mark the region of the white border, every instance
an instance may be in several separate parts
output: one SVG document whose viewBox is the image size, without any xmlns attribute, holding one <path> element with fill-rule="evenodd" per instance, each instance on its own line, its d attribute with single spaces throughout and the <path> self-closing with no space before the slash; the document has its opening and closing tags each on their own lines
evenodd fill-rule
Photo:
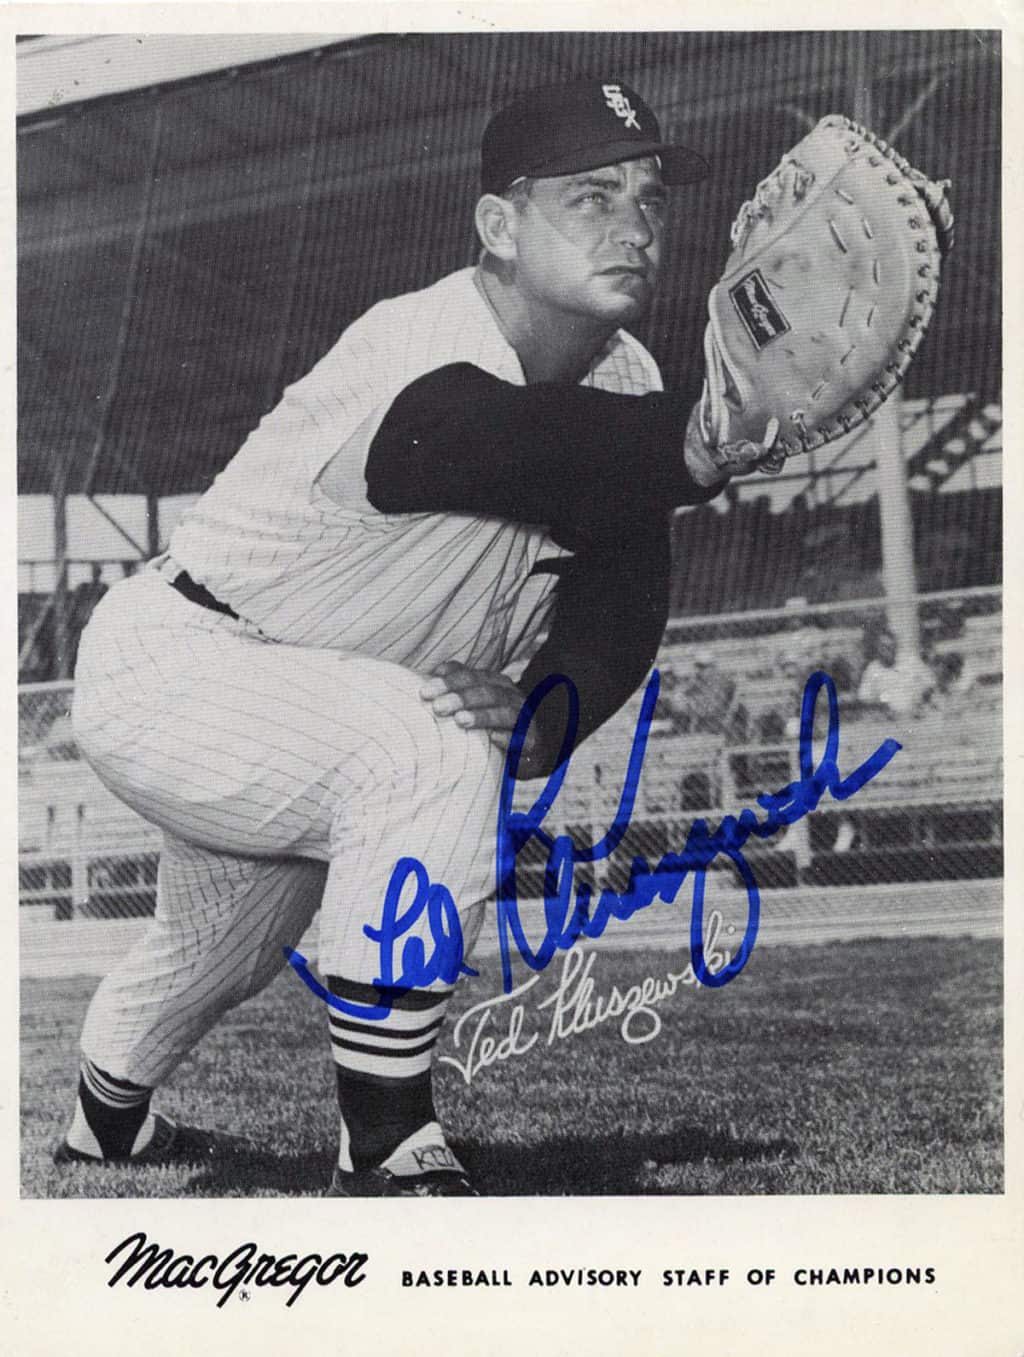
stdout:
<svg viewBox="0 0 1024 1357">
<path fill-rule="evenodd" d="M 1024 1103 L 1019 1056 L 1006 1069 L 1007 1191 L 1000 1197 L 661 1198 L 344 1203 L 326 1200 L 109 1201 L 39 1202 L 18 1199 L 17 1116 L 16 865 L 11 832 L 7 860 L 12 889 L 4 920 L 7 965 L 2 1122 L 0 1343 L 16 1354 L 181 1354 L 197 1343 L 213 1352 L 269 1355 L 311 1348 L 335 1355 L 380 1349 L 395 1354 L 628 1353 L 819 1356 L 1017 1357 L 1024 1349 L 1021 1295 L 1024 1224 L 1020 1148 Z M 592 28 L 704 28 L 794 28 L 820 29 L 827 15 L 816 5 L 723 3 L 712 12 L 688 0 L 667 5 L 517 4 L 234 5 L 16 6 L 0 12 L 9 39 L 1 88 L 5 165 L 13 165 L 14 33 L 283 32 Z M 250 1237 L 269 1251 L 363 1249 L 374 1259 L 369 1282 L 355 1291 L 311 1290 L 290 1310 L 275 1292 L 217 1311 L 208 1292 L 109 1292 L 101 1256 L 115 1243 L 136 1228 L 177 1249 L 224 1251 Z M 827 8 L 831 26 L 1004 28 L 1006 102 L 1004 194 L 1008 319 L 1005 491 L 1008 505 L 1021 504 L 1020 471 L 1011 454 L 1020 408 L 1016 321 L 1022 286 L 1019 229 L 1021 37 L 1018 7 L 906 0 L 897 5 L 837 0 Z M 729 1266 L 734 1280 L 727 1289 L 615 1291 L 413 1291 L 399 1289 L 399 1268 L 450 1264 L 511 1269 L 522 1277 L 531 1267 L 624 1267 Z M 814 1265 L 932 1263 L 941 1279 L 936 1288 L 750 1288 L 741 1282 L 746 1267 L 772 1265 L 780 1278 L 807 1260 Z M 1021 713 L 1016 687 L 1021 532 L 1008 530 L 1004 618 L 1007 638 L 1007 827 L 1015 827 L 1020 800 Z M 1023 879 L 1019 833 L 1007 835 L 1007 1053 L 1024 1050 L 1019 999 L 1024 990 L 1018 886 Z M 9 452 L 2 471 L 13 517 L 14 307 L 6 306 L 0 339 Z M 13 173 L 3 180 L 1 279 L 9 299 L 13 275 Z M 13 534 L 9 534 L 4 579 L 8 607 L 16 596 Z M 9 722 L 7 742 L 8 806 L 14 806 L 14 754 Z M 962 204 L 960 211 L 992 211 L 990 204 Z"/>
</svg>

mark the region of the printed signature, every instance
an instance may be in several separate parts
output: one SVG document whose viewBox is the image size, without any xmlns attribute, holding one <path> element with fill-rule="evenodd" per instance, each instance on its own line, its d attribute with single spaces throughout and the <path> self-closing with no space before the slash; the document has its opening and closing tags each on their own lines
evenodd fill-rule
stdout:
<svg viewBox="0 0 1024 1357">
<path fill-rule="evenodd" d="M 599 991 L 594 973 L 599 954 L 576 947 L 565 954 L 555 990 L 532 1007 L 535 1016 L 548 1009 L 546 1046 L 584 1034 L 610 1021 L 618 1021 L 620 1038 L 629 1045 L 645 1044 L 659 1036 L 663 1025 L 657 1008 L 673 998 L 680 988 L 699 984 L 691 963 L 679 972 L 668 970 L 662 977 L 650 975 L 622 991 L 616 984 L 607 993 Z M 438 1059 L 457 1068 L 467 1085 L 485 1068 L 527 1054 L 541 1038 L 540 1030 L 525 1031 L 530 1011 L 522 1000 L 542 979 L 538 972 L 509 992 L 496 995 L 468 1008 L 452 1026 L 452 1047 L 463 1056 L 440 1055 Z M 717 971 L 730 961 L 730 952 L 717 949 L 723 916 L 715 909 L 709 916 L 705 956 L 710 970 Z"/>
<path fill-rule="evenodd" d="M 575 866 L 612 858 L 630 826 L 659 689 L 657 669 L 647 684 L 630 751 L 621 796 L 609 830 L 592 844 L 577 844 L 567 835 L 553 835 L 544 827 L 567 773 L 578 724 L 578 693 L 569 679 L 555 674 L 537 685 L 524 704 L 509 746 L 500 792 L 496 833 L 496 917 L 504 994 L 513 992 L 513 945 L 527 967 L 542 972 L 558 951 L 569 951 L 579 938 L 600 938 L 612 919 L 626 920 L 658 900 L 672 904 L 686 880 L 690 878 L 690 962 L 698 984 L 718 988 L 734 980 L 748 963 L 759 931 L 760 891 L 743 849 L 750 838 L 766 839 L 814 811 L 826 792 L 834 801 L 845 802 L 882 771 L 902 746 L 889 738 L 845 778 L 839 771 L 840 716 L 835 681 L 821 670 L 809 675 L 802 697 L 798 749 L 799 778 L 777 791 L 758 794 L 755 809 L 746 807 L 711 829 L 703 818 L 693 821 L 681 852 L 668 851 L 653 865 L 641 854 L 633 855 L 626 889 L 620 893 L 606 886 L 596 897 L 588 882 L 576 879 Z M 466 965 L 457 905 L 445 884 L 432 881 L 423 862 L 405 856 L 396 863 L 386 891 L 380 926 L 364 925 L 364 933 L 379 947 L 380 973 L 373 983 L 382 993 L 376 1006 L 355 1004 L 330 994 L 310 973 L 304 956 L 286 947 L 285 956 L 306 984 L 332 1007 L 365 1020 L 387 1017 L 394 994 L 476 973 Z M 566 688 L 569 709 L 559 762 L 526 812 L 512 806 L 517 770 L 531 722 L 545 697 L 559 686 Z M 747 924 L 737 951 L 721 969 L 713 971 L 704 952 L 706 875 L 719 857 L 730 864 L 747 891 Z M 516 873 L 519 855 L 534 840 L 545 850 L 543 915 L 546 931 L 535 947 L 527 937 L 520 913 Z M 815 762 L 813 729 L 820 693 L 825 692 L 829 717 L 821 757 Z M 422 938 L 404 936 L 426 915 L 433 949 L 428 954 Z"/>
</svg>

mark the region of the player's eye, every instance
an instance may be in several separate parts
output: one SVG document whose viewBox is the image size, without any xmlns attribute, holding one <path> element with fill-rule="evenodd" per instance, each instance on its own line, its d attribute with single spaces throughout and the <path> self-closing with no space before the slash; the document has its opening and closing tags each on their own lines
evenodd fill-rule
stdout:
<svg viewBox="0 0 1024 1357">
<path fill-rule="evenodd" d="M 604 190 L 596 189 L 592 189 L 578 196 L 576 200 L 576 204 L 581 206 L 602 208 L 608 206 L 609 202 L 609 195 Z"/>
</svg>

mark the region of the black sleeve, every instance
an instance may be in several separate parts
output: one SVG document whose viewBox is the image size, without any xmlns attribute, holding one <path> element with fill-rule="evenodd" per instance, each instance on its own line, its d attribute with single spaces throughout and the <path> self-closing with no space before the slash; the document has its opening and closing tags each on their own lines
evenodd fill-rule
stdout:
<svg viewBox="0 0 1024 1357">
<path fill-rule="evenodd" d="M 546 525 L 557 542 L 574 549 L 584 541 L 619 541 L 647 529 L 655 516 L 660 521 L 673 506 L 707 502 L 722 488 L 698 486 L 686 469 L 683 453 L 684 432 L 692 401 L 686 396 L 657 393 L 644 396 L 622 395 L 572 384 L 541 383 L 524 387 L 505 382 L 467 362 L 444 366 L 412 382 L 394 400 L 369 448 L 366 470 L 369 502 L 382 512 L 466 512 Z"/>
<path fill-rule="evenodd" d="M 641 684 L 655 660 L 668 616 L 670 557 L 668 520 L 665 516 L 650 523 L 644 534 L 610 549 L 587 547 L 566 562 L 567 569 L 558 577 L 548 638 L 528 665 L 518 684 L 525 698 L 546 676 L 559 673 L 572 679 L 579 693 L 579 724 L 575 744 L 579 744 L 618 710 Z M 553 769 L 566 728 L 567 703 L 561 687 L 546 698 L 533 721 L 542 735 L 543 765 L 531 767 L 530 776 L 545 776 Z"/>
</svg>

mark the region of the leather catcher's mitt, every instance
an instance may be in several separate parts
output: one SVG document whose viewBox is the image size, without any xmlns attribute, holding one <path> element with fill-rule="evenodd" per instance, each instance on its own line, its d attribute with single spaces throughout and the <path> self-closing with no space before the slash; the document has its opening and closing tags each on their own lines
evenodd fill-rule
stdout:
<svg viewBox="0 0 1024 1357">
<path fill-rule="evenodd" d="M 952 243 L 953 217 L 944 193 L 950 182 L 932 183 L 879 138 L 841 115 L 828 115 L 788 154 L 742 207 L 731 229 L 732 250 L 722 278 L 711 292 L 705 340 L 706 376 L 700 411 L 701 433 L 716 462 L 729 466 L 729 445 L 769 442 L 764 431 L 774 417 L 779 423 L 773 449 L 762 470 L 778 470 L 787 456 L 813 449 L 853 429 L 877 409 L 901 380 L 922 339 L 936 302 L 941 257 Z"/>
</svg>

